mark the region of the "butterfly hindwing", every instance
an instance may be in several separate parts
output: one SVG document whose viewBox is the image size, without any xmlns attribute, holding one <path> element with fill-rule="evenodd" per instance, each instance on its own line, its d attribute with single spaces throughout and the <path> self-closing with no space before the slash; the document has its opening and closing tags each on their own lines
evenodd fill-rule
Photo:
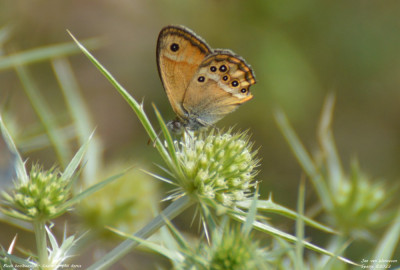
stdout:
<svg viewBox="0 0 400 270">
<path fill-rule="evenodd" d="M 252 70 L 246 62 L 241 58 L 228 50 L 215 50 L 212 54 L 208 55 L 199 66 L 187 88 L 183 102 L 183 106 L 188 113 L 190 117 L 195 117 L 199 123 L 205 126 L 212 125 L 227 114 L 235 110 L 240 105 L 253 97 L 248 88 L 256 82 Z"/>
</svg>

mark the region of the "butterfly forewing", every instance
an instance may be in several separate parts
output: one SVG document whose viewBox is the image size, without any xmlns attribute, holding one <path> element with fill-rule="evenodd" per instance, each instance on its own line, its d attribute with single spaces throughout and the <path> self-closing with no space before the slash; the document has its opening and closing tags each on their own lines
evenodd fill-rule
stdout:
<svg viewBox="0 0 400 270">
<path fill-rule="evenodd" d="M 173 109 L 180 119 L 184 118 L 186 113 L 182 107 L 185 92 L 189 84 L 201 63 L 207 55 L 211 53 L 210 47 L 199 37 L 189 30 L 181 26 L 167 26 L 161 30 L 158 38 L 157 47 L 157 57 L 158 69 L 163 85 Z"/>
</svg>

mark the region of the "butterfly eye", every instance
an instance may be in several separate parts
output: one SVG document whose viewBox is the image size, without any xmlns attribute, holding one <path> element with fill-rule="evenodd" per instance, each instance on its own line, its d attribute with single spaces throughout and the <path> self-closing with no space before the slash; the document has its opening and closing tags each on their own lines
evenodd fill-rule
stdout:
<svg viewBox="0 0 400 270">
<path fill-rule="evenodd" d="M 247 91 L 248 90 L 244 88 L 240 90 L 241 92 L 242 93 L 246 93 Z"/>
<path fill-rule="evenodd" d="M 224 75 L 222 79 L 225 81 L 229 80 L 228 79 L 228 76 L 226 74 L 225 77 Z"/>
<path fill-rule="evenodd" d="M 205 77 L 204 76 L 200 76 L 199 78 L 198 76 L 198 82 L 204 82 L 205 81 Z"/>
<path fill-rule="evenodd" d="M 240 84 L 239 83 L 237 80 L 233 80 L 235 81 L 232 81 L 231 85 L 234 87 L 236 87 Z M 243 90 L 243 89 L 242 88 L 242 90 Z"/>
<path fill-rule="evenodd" d="M 221 65 L 219 69 L 221 72 L 226 72 L 227 70 L 227 69 L 226 65 Z"/>
<path fill-rule="evenodd" d="M 172 45 L 171 43 L 170 50 L 174 52 L 175 52 L 179 50 L 179 45 L 177 43 L 173 43 Z"/>
<path fill-rule="evenodd" d="M 213 73 L 214 72 L 218 69 L 214 66 L 211 66 L 210 69 Z"/>
</svg>

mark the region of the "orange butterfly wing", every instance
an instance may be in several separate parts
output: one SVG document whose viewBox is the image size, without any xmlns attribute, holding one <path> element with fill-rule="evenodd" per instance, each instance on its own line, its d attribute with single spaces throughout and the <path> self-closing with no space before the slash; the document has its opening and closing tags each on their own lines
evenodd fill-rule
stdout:
<svg viewBox="0 0 400 270">
<path fill-rule="evenodd" d="M 166 26 L 160 32 L 157 43 L 157 64 L 160 77 L 169 100 L 174 111 L 180 119 L 186 119 L 186 112 L 182 105 L 186 91 L 191 81 L 199 66 L 207 55 L 211 53 L 211 49 L 204 40 L 203 40 L 187 28 L 180 26 Z"/>
</svg>

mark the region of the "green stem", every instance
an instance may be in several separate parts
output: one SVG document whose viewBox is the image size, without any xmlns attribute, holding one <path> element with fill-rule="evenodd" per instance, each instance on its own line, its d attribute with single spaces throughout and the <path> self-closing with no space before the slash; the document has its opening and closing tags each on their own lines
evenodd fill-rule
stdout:
<svg viewBox="0 0 400 270">
<path fill-rule="evenodd" d="M 37 250 L 38 256 L 39 267 L 40 269 L 44 268 L 42 266 L 47 264 L 48 260 L 47 247 L 47 239 L 45 227 L 45 221 L 43 220 L 37 220 L 35 221 L 34 222 L 34 230 L 36 241 Z"/>
<path fill-rule="evenodd" d="M 20 79 L 23 85 L 23 88 L 32 105 L 32 106 L 40 120 L 48 137 L 50 142 L 54 148 L 56 154 L 62 168 L 65 168 L 69 159 L 71 155 L 70 150 L 68 147 L 67 140 L 65 133 L 61 132 L 59 128 L 56 123 L 54 115 L 51 111 L 48 104 L 44 100 L 44 98 L 40 92 L 33 79 L 25 67 L 19 66 L 17 62 L 15 68 Z"/>
<path fill-rule="evenodd" d="M 141 238 L 145 239 L 149 237 L 165 224 L 165 220 L 171 220 L 181 213 L 186 209 L 194 203 L 189 196 L 184 196 L 175 201 L 171 204 L 161 213 L 156 217 L 146 226 L 134 235 Z M 98 261 L 89 267 L 88 270 L 101 269 L 106 269 L 123 257 L 135 247 L 140 244 L 138 242 L 128 239 L 112 250 L 104 256 Z"/>
</svg>

